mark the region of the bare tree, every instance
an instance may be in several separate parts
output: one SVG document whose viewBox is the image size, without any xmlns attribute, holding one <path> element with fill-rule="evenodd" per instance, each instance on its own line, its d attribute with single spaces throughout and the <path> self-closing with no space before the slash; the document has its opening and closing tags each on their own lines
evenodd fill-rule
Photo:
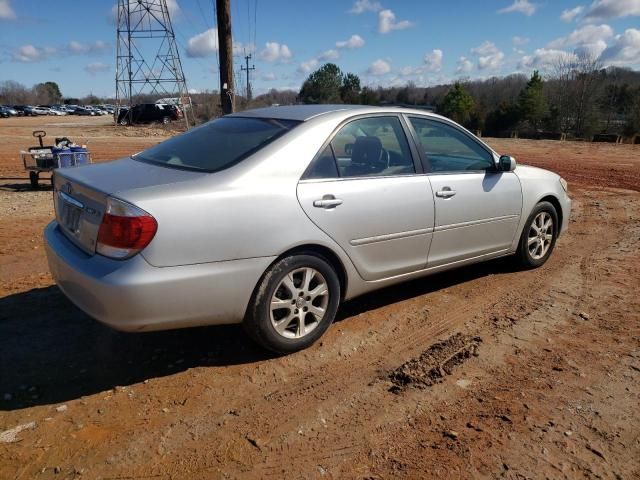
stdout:
<svg viewBox="0 0 640 480">
<path fill-rule="evenodd" d="M 594 126 L 594 109 L 597 97 L 597 93 L 601 84 L 601 77 L 602 63 L 598 58 L 589 53 L 581 53 L 577 55 L 575 65 L 575 88 L 576 92 L 575 117 L 575 121 L 574 128 L 577 135 L 585 135 L 590 134 Z"/>
</svg>

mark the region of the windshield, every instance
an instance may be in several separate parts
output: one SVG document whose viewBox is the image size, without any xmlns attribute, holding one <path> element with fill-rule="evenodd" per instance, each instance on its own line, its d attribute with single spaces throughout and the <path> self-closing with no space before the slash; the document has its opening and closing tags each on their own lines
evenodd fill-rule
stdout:
<svg viewBox="0 0 640 480">
<path fill-rule="evenodd" d="M 237 163 L 259 150 L 272 141 L 290 130 L 301 122 L 289 120 L 241 117 L 222 117 L 163 142 L 135 155 L 133 159 L 169 167 L 198 170 L 213 172 L 227 168 Z"/>
</svg>

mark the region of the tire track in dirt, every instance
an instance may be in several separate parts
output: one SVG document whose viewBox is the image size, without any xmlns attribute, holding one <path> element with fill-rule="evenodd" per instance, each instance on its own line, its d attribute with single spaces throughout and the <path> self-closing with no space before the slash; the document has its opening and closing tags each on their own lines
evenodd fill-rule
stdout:
<svg viewBox="0 0 640 480">
<path fill-rule="evenodd" d="M 638 264 L 624 261 L 629 253 L 640 255 L 640 224 L 618 222 L 630 211 L 639 212 L 639 198 L 628 196 L 624 199 L 611 201 L 607 210 L 615 210 L 613 222 L 616 228 L 608 229 L 607 241 L 577 263 L 569 263 L 557 278 L 562 286 L 552 290 L 550 300 L 531 313 L 527 321 L 510 325 L 498 332 L 499 342 L 493 350 L 499 361 L 483 358 L 480 373 L 476 367 L 474 378 L 479 387 L 473 390 L 459 391 L 458 399 L 448 409 L 463 413 L 459 419 L 437 420 L 442 409 L 437 407 L 419 420 L 418 426 L 397 425 L 385 432 L 378 440 L 378 444 L 392 446 L 390 454 L 377 460 L 374 471 L 382 477 L 392 476 L 403 478 L 428 468 L 430 472 L 455 471 L 455 477 L 497 477 L 502 465 L 507 465 L 508 476 L 519 478 L 520 472 L 526 476 L 533 471 L 562 473 L 574 478 L 580 471 L 595 477 L 613 478 L 612 464 L 637 474 L 638 460 L 629 462 L 632 451 L 612 462 L 616 452 L 607 449 L 617 443 L 611 435 L 604 438 L 604 447 L 589 444 L 581 449 L 566 441 L 573 435 L 579 446 L 583 441 L 580 431 L 561 434 L 568 425 L 560 426 L 559 440 L 543 443 L 548 431 L 553 431 L 554 422 L 545 423 L 551 415 L 561 415 L 561 422 L 571 422 L 573 417 L 536 409 L 535 400 L 545 399 L 544 405 L 554 405 L 555 411 L 564 412 L 563 404 L 576 405 L 577 412 L 585 409 L 580 393 L 590 399 L 596 394 L 586 386 L 578 391 L 571 385 L 589 377 L 580 370 L 590 371 L 588 366 L 574 362 L 570 357 L 580 355 L 588 357 L 594 367 L 612 355 L 625 356 L 629 343 L 620 342 L 613 350 L 604 341 L 583 352 L 584 340 L 571 334 L 575 328 L 601 338 L 601 331 L 617 324 L 599 316 L 590 322 L 578 317 L 575 307 L 590 308 L 611 298 L 623 299 L 619 294 L 628 290 L 630 282 L 638 283 Z M 523 430 L 529 431 L 532 424 L 540 433 L 539 443 L 546 445 L 541 453 L 537 445 L 521 445 L 514 441 Z M 556 375 L 573 375 L 556 387 L 538 369 L 538 364 L 554 371 Z M 624 305 L 627 312 L 635 312 L 635 331 L 637 335 L 639 301 L 637 297 Z M 634 446 L 637 453 L 640 448 L 632 436 L 627 435 L 616 455 L 624 454 L 626 446 Z M 461 438 L 443 440 L 441 432 L 448 428 L 459 430 Z M 514 357 L 512 349 L 514 343 L 529 354 L 528 363 L 523 364 L 524 354 Z M 502 359 L 514 358 L 517 363 L 507 372 L 501 367 Z M 606 451 L 602 455 L 608 459 L 604 468 L 600 458 L 591 453 L 593 449 Z M 605 368 L 620 371 L 622 366 L 611 358 Z M 583 429 L 593 429 L 593 420 L 585 415 Z M 433 443 L 432 447 L 418 452 L 416 445 Z M 602 279 L 600 273 L 605 265 L 612 269 Z M 588 215 L 599 215 L 598 208 L 589 208 Z M 484 453 L 477 460 L 473 460 L 473 450 Z M 628 390 L 626 380 L 617 390 Z M 623 411 L 629 412 L 632 408 L 628 401 Z M 503 414 L 507 415 L 508 422 L 499 422 Z M 565 352 L 569 359 L 552 352 Z M 518 471 L 519 465 L 526 465 L 525 469 Z M 588 279 L 577 282 L 584 274 Z M 618 259 L 615 266 L 608 262 Z M 628 433 L 633 432 L 633 427 L 627 427 Z M 549 337 L 557 340 L 549 344 Z M 480 404 L 477 399 L 488 399 Z M 616 478 L 627 477 L 616 473 Z M 603 393 L 609 398 L 608 389 Z M 595 419 L 602 417 L 596 412 Z"/>
<path fill-rule="evenodd" d="M 514 315 L 529 314 L 537 309 L 543 298 L 553 297 L 554 284 L 567 262 L 575 262 L 575 257 L 580 256 L 582 265 L 592 263 L 591 257 L 598 249 L 614 240 L 618 231 L 607 228 L 601 237 L 590 236 L 585 243 L 581 230 L 577 228 L 572 236 L 562 240 L 551 262 L 540 271 L 515 273 L 501 276 L 500 281 L 508 284 L 507 293 L 496 300 L 490 295 L 459 299 L 469 294 L 468 289 L 484 292 L 491 286 L 496 287 L 496 276 L 476 278 L 468 285 L 455 285 L 440 292 L 435 302 L 428 294 L 422 301 L 409 300 L 411 311 L 424 313 L 423 302 L 429 305 L 427 315 L 402 324 L 393 313 L 378 332 L 376 341 L 367 344 L 365 349 L 334 364 L 324 361 L 324 367 L 331 365 L 330 371 L 321 368 L 311 373 L 302 371 L 288 376 L 287 386 L 270 392 L 262 399 L 234 407 L 239 413 L 232 426 L 241 436 L 260 437 L 260 432 L 269 432 L 269 438 L 259 439 L 267 453 L 262 453 L 260 448 L 247 449 L 251 464 L 260 466 L 261 476 L 277 476 L 282 474 L 281 457 L 292 451 L 301 464 L 318 458 L 318 451 L 311 448 L 301 448 L 301 444 L 314 441 L 297 433 L 301 424 L 313 425 L 317 419 L 303 410 L 305 405 L 321 405 L 323 411 L 330 412 L 331 433 L 320 431 L 314 440 L 321 440 L 326 464 L 321 467 L 328 471 L 338 468 L 342 458 L 366 451 L 368 442 L 343 433 L 349 431 L 373 431 L 381 417 L 386 422 L 392 423 L 406 417 L 406 406 L 399 404 L 390 408 L 388 402 L 380 400 L 381 395 L 385 395 L 383 385 L 369 387 L 370 382 L 378 377 L 381 369 L 407 359 L 442 334 L 465 328 L 468 322 L 482 320 L 471 325 L 475 329 L 486 327 L 491 320 L 491 312 L 512 311 L 511 305 L 519 305 Z M 368 312 L 360 322 L 377 323 L 391 307 L 384 307 L 378 311 Z M 350 336 L 350 343 L 357 343 L 358 335 L 350 330 L 360 329 L 360 325 L 349 325 L 344 334 Z M 596 209 L 587 206 L 579 216 L 598 216 Z M 281 411 L 284 404 L 290 418 L 282 418 Z M 339 340 L 332 350 L 339 351 L 344 345 Z M 582 299 L 578 296 L 572 300 L 576 306 Z M 411 342 L 402 342 L 402 338 L 411 338 Z M 449 305 L 457 299 L 455 307 Z M 579 290 L 584 292 L 584 286 L 580 285 Z M 215 444 L 215 436 L 209 440 Z"/>
</svg>

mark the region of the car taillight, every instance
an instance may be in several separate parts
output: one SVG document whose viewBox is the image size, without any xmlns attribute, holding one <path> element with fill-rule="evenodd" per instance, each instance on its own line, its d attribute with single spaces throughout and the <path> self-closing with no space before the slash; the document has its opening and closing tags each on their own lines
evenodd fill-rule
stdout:
<svg viewBox="0 0 640 480">
<path fill-rule="evenodd" d="M 157 230 L 157 222 L 150 214 L 135 206 L 114 198 L 108 197 L 107 202 L 107 207 L 99 229 L 96 247 L 96 252 L 107 257 L 117 259 L 126 259 L 136 254 L 146 247 L 152 240 Z"/>
</svg>

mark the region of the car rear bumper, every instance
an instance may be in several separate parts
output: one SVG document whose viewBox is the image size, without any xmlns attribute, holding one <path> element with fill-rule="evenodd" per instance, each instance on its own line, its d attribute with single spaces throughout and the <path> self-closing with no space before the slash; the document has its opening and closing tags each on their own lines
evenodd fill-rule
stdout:
<svg viewBox="0 0 640 480">
<path fill-rule="evenodd" d="M 75 305 L 92 317 L 118 330 L 131 331 L 145 331 L 241 322 L 254 287 L 274 258 L 266 257 L 172 267 L 152 267 L 140 254 L 124 261 L 112 260 L 99 255 L 90 256 L 81 251 L 67 239 L 59 228 L 57 222 L 53 221 L 44 229 L 45 243 L 50 270 L 58 286 Z"/>
</svg>

